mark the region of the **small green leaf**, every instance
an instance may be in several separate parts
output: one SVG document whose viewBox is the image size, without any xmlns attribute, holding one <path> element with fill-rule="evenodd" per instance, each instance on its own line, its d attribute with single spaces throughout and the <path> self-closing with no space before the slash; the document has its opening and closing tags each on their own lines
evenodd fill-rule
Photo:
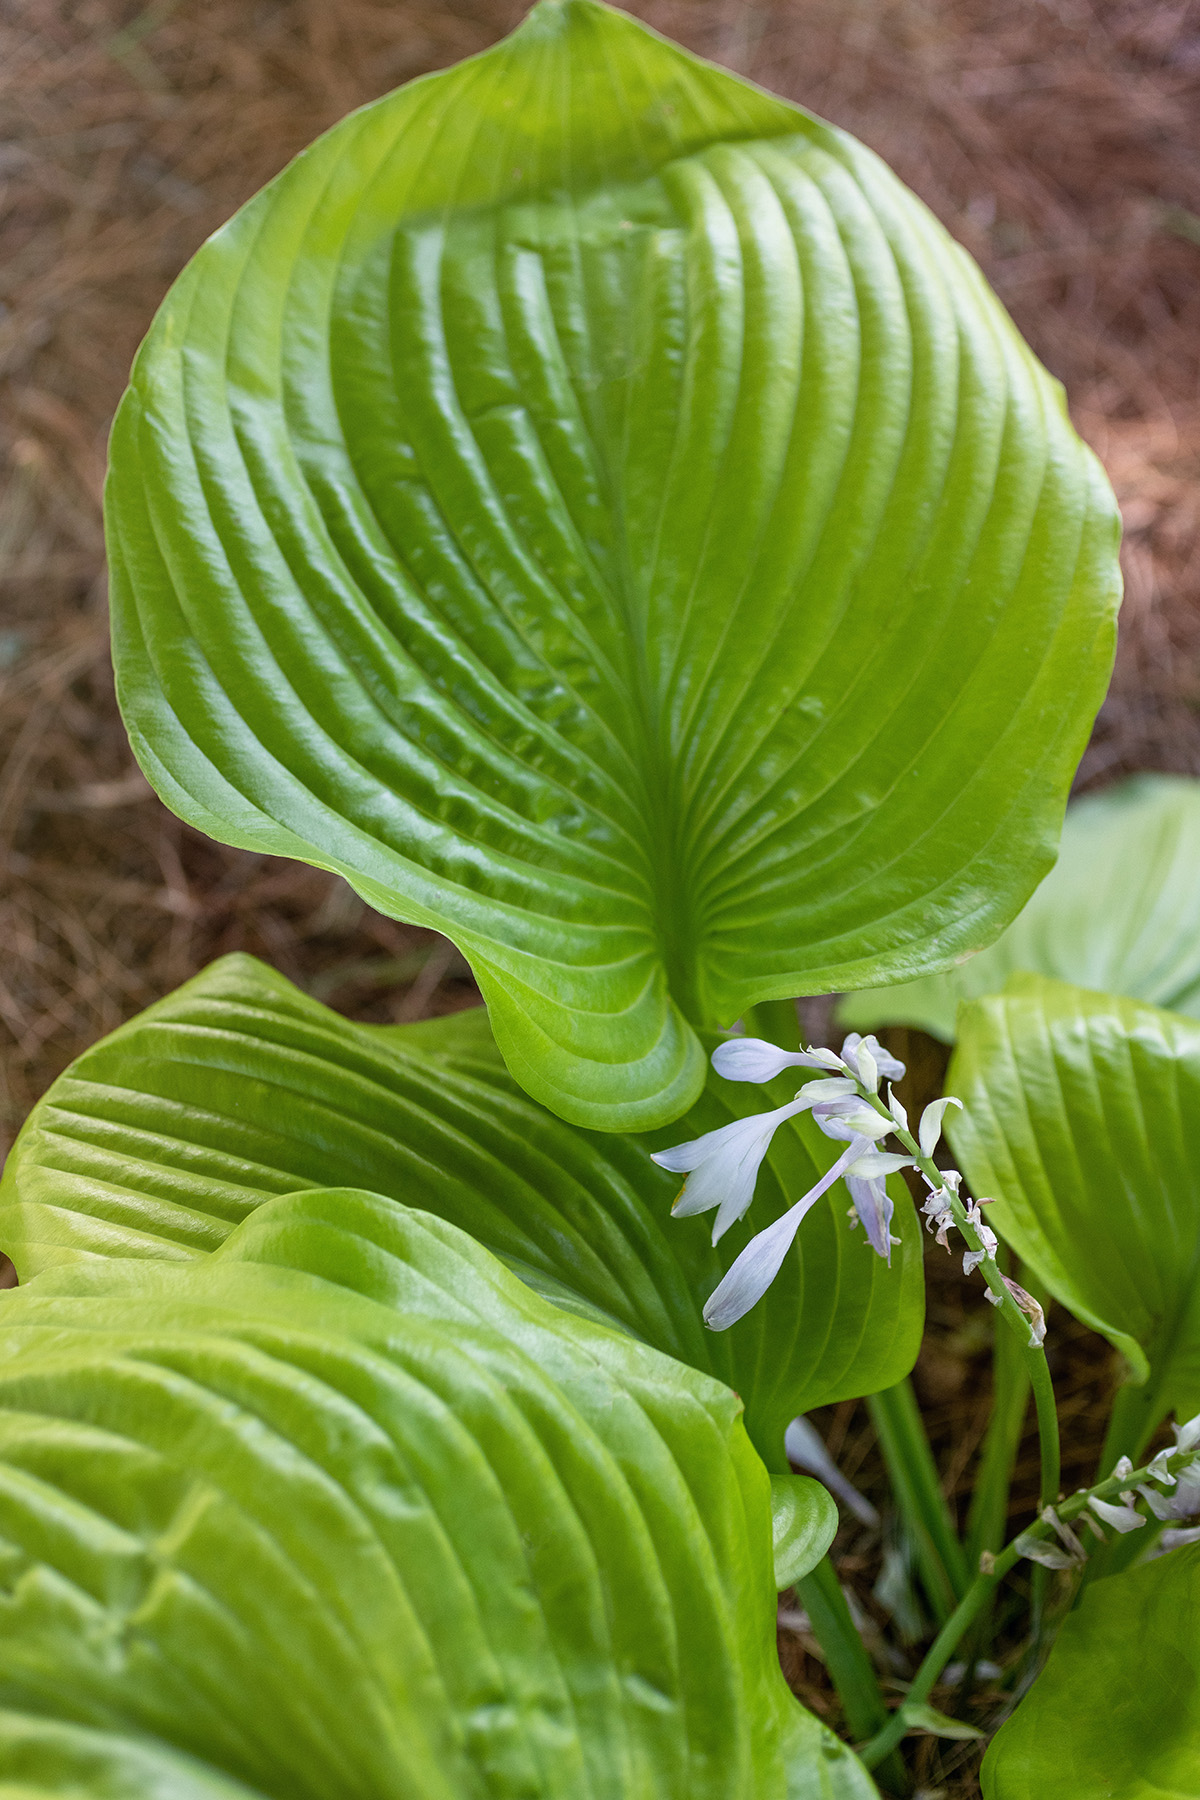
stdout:
<svg viewBox="0 0 1200 1800">
<path fill-rule="evenodd" d="M 947 1716 L 926 1703 L 904 1703 L 901 1708 L 902 1716 L 910 1730 L 948 1740 L 959 1741 L 983 1740 L 986 1734 L 976 1727 L 967 1722 Z"/>
<path fill-rule="evenodd" d="M 846 1026 L 865 1031 L 887 1024 L 917 1026 L 950 1043 L 954 1040 L 959 1005 L 1003 989 L 1011 974 L 1025 971 L 1067 981 L 1082 987 L 1123 995 L 1200 1018 L 1200 930 L 1197 926 L 1196 895 L 1200 885 L 1200 782 L 1174 775 L 1138 775 L 1074 802 L 1067 810 L 1058 861 L 1010 928 L 993 945 L 948 971 L 891 987 L 853 993 L 841 1001 L 837 1015 Z"/>
<path fill-rule="evenodd" d="M 185 1259 L 213 1252 L 264 1198 L 309 1186 L 358 1185 L 437 1214 L 469 1232 L 544 1296 L 582 1316 L 614 1325 L 733 1386 L 743 1397 L 754 1442 L 772 1467 L 784 1470 L 783 1433 L 796 1412 L 891 1384 L 913 1366 L 924 1320 L 920 1233 L 903 1183 L 894 1182 L 896 1249 L 890 1270 L 847 1225 L 844 1189 L 816 1204 L 768 1297 L 728 1333 L 705 1332 L 700 1307 L 748 1238 L 811 1186 L 838 1150 L 807 1121 L 788 1123 L 777 1135 L 750 1215 L 713 1249 L 706 1219 L 671 1220 L 678 1181 L 652 1164 L 649 1148 L 703 1132 L 782 1097 L 716 1078 L 689 1119 L 652 1141 L 573 1128 L 529 1098 L 504 1070 L 482 1009 L 405 1027 L 350 1024 L 250 957 L 228 957 L 88 1051 L 56 1082 L 34 1110 L 9 1158 L 0 1189 L 0 1240 L 24 1278 L 60 1262 L 106 1255 Z"/>
<path fill-rule="evenodd" d="M 1200 1790 L 1200 1676 L 1196 1624 L 1200 1608 L 1200 1546 L 1191 1546 L 1087 1586 L 1078 1608 L 1066 1616 L 1043 1672 L 989 1747 L 981 1772 L 984 1800 L 1101 1800 L 1191 1800 Z"/>
<path fill-rule="evenodd" d="M 1110 674 L 1117 589 L 1117 509 L 1097 463 L 1071 430 L 1061 398 L 963 252 L 874 156 L 845 134 L 678 49 L 598 0 L 542 0 L 515 34 L 485 54 L 361 108 L 306 151 L 202 248 L 169 294 L 139 355 L 114 431 L 107 510 L 118 692 L 136 756 L 168 805 L 219 840 L 336 869 L 382 912 L 446 931 L 472 963 L 508 1066 L 527 1091 L 572 1122 L 613 1130 L 650 1130 L 682 1115 L 705 1081 L 697 1028 L 730 1024 L 757 1001 L 918 975 L 991 941 L 1051 863 L 1068 785 Z"/>
<path fill-rule="evenodd" d="M 775 1655 L 769 1478 L 747 1441 L 734 1393 L 629 1338 L 550 1308 L 458 1229 L 372 1193 L 318 1189 L 265 1201 L 211 1256 L 181 1263 L 107 1258 L 49 1269 L 5 1298 L 0 1358 L 0 1705 L 11 1715 L 0 1744 L 4 1791 L 97 1792 L 70 1784 L 72 1760 L 121 1793 L 231 1800 L 245 1790 L 299 1800 L 396 1795 L 417 1800 L 617 1800 L 633 1795 L 784 1800 L 798 1714 Z M 82 1734 L 12 1730 L 11 1713 L 115 1734 L 107 1764 Z"/>
<path fill-rule="evenodd" d="M 1200 1198 L 1200 1022 L 1126 998 L 1092 992 L 1035 976 L 1017 976 L 1002 993 L 965 1006 L 947 1084 L 964 1101 L 964 1111 L 947 1120 L 949 1137 L 975 1194 L 996 1197 L 987 1218 L 1057 1300 L 1123 1351 L 1139 1381 L 1151 1375 L 1158 1418 L 1174 1409 L 1187 1418 L 1200 1410 Z"/>
<path fill-rule="evenodd" d="M 787 1800 L 879 1800 L 878 1790 L 865 1768 L 846 1743 L 836 1737 L 829 1727 L 802 1707 L 797 1707 L 791 1717 L 785 1744 L 787 1779 Z"/>
<path fill-rule="evenodd" d="M 775 1578 L 777 1589 L 781 1591 L 790 1587 L 817 1564 L 833 1542 L 839 1523 L 838 1509 L 827 1489 L 819 1482 L 803 1475 L 777 1473 L 771 1475 L 771 1491 Z"/>
</svg>

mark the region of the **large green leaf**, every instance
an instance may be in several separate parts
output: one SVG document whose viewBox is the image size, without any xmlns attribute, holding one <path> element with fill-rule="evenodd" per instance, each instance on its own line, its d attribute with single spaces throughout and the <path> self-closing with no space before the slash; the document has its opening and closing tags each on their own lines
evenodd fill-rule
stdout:
<svg viewBox="0 0 1200 1800">
<path fill-rule="evenodd" d="M 1024 346 L 972 263 L 874 156 L 841 132 L 684 53 L 596 0 L 543 0 L 514 35 L 488 53 L 358 111 L 314 145 L 202 249 L 171 292 L 140 355 L 114 431 L 108 513 L 119 695 L 138 759 L 168 805 L 220 840 L 337 869 L 381 911 L 446 931 L 471 961 L 508 1066 L 529 1092 L 575 1123 L 646 1130 L 680 1116 L 704 1082 L 698 1026 L 730 1023 L 754 1002 L 917 975 L 987 943 L 1017 911 L 1053 858 L 1067 786 L 1110 671 L 1116 590 L 1116 507 L 1098 466 L 1071 431 L 1059 391 Z"/>
<path fill-rule="evenodd" d="M 1055 1297 L 1124 1352 L 1138 1380 L 1151 1379 L 1143 1398 L 1144 1430 L 1173 1409 L 1186 1419 L 1200 1410 L 1200 1022 L 1119 996 L 1105 995 L 1032 976 L 1014 977 L 1003 993 L 965 1006 L 947 1086 L 963 1100 L 963 1111 L 946 1120 L 948 1135 L 974 1192 L 998 1197 L 987 1216 Z"/>
<path fill-rule="evenodd" d="M 1200 1547 L 1190 1547 L 1089 1586 L 1078 1609 L 1066 1618 L 1043 1673 L 989 1748 L 981 1773 L 985 1800 L 1144 1800 L 1194 1800 L 1200 1792 L 1200 1637 L 1195 1626 L 1200 1609 Z"/>
<path fill-rule="evenodd" d="M 230 1794 L 230 1788 L 310 1800 L 474 1800 L 723 1796 L 784 1800 L 797 1711 L 775 1657 L 769 1478 L 741 1429 L 739 1400 L 728 1389 L 626 1337 L 550 1308 L 456 1228 L 370 1193 L 320 1189 L 266 1201 L 210 1257 L 181 1264 L 111 1258 L 49 1270 L 6 1299 L 0 1353 L 0 1705 L 25 1719 L 24 1754 L 37 1768 L 89 1750 L 85 1735 L 30 1731 L 29 1717 L 115 1735 L 122 1794 Z M 850 1754 L 824 1739 L 861 1795 Z M 51 1770 L 42 1787 L 80 1793 Z"/>
<path fill-rule="evenodd" d="M 1131 777 L 1102 792 L 1073 801 L 1066 815 L 1058 861 L 1019 916 L 996 943 L 955 968 L 908 983 L 850 994 L 838 1006 L 839 1019 L 862 1032 L 887 1024 L 917 1026 L 948 1042 L 954 1039 L 959 1004 L 1003 989 L 1011 973 L 1028 972 L 1066 980 L 1083 987 L 1129 996 L 1200 1018 L 1200 782 L 1180 776 L 1151 774 Z"/>
<path fill-rule="evenodd" d="M 902 1183 L 893 1187 L 900 1244 L 890 1269 L 846 1225 L 844 1191 L 817 1203 L 767 1298 L 728 1333 L 706 1332 L 700 1306 L 748 1238 L 810 1187 L 838 1151 L 807 1120 L 788 1123 L 776 1136 L 750 1215 L 713 1249 L 706 1219 L 670 1220 L 678 1181 L 650 1162 L 651 1147 L 705 1130 L 764 1105 L 762 1091 L 712 1077 L 702 1103 L 674 1132 L 643 1140 L 573 1128 L 530 1099 L 505 1072 L 482 1009 L 408 1027 L 373 1027 L 348 1023 L 251 957 L 228 957 L 85 1053 L 38 1103 L 10 1156 L 0 1188 L 0 1241 L 24 1278 L 64 1260 L 111 1255 L 182 1259 L 213 1252 L 262 1199 L 308 1186 L 359 1185 L 437 1214 L 469 1232 L 544 1295 L 588 1317 L 603 1319 L 733 1386 L 745 1399 L 751 1433 L 770 1466 L 784 1470 L 783 1433 L 796 1412 L 892 1384 L 912 1367 L 923 1322 L 920 1232 Z"/>
</svg>

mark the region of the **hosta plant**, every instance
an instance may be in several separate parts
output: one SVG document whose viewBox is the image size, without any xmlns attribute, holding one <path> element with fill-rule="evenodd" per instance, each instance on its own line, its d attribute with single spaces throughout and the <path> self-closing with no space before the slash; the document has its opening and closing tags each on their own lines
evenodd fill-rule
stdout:
<svg viewBox="0 0 1200 1800">
<path fill-rule="evenodd" d="M 958 1088 L 907 1119 L 894 1055 L 853 1031 L 839 1050 L 799 1045 L 791 996 L 939 977 L 1010 926 L 1053 861 L 1068 785 L 1108 678 L 1117 590 L 1113 497 L 1061 400 L 967 257 L 872 154 L 830 124 L 692 57 L 597 0 L 544 0 L 502 45 L 360 110 L 311 147 L 206 244 L 171 291 L 140 353 L 114 429 L 107 507 L 117 687 L 135 755 L 168 806 L 223 842 L 310 860 L 394 918 L 443 930 L 468 958 L 487 1008 L 400 1028 L 349 1024 L 250 958 L 226 958 L 86 1053 L 35 1108 L 3 1175 L 0 1239 L 21 1277 L 0 1314 L 0 1790 L 48 1798 L 486 1800 L 857 1800 L 910 1787 L 904 1739 L 976 1732 L 942 1710 L 947 1662 L 989 1649 L 997 1588 L 1012 1568 L 1039 1568 L 1035 1629 L 1007 1662 L 1010 1697 L 1042 1658 L 1085 1555 L 1080 1523 L 1169 1545 L 1195 1497 L 1195 1426 L 1155 1452 L 1166 1411 L 1190 1408 L 1193 1221 L 1185 1154 L 1193 1027 L 1147 1009 L 1015 989 L 962 1028 Z M 908 1377 L 921 1339 L 923 1221 L 996 1302 L 996 1412 L 965 1537 L 944 1503 Z M 839 1520 L 822 1475 L 847 1494 L 803 1414 L 869 1395 L 931 1644 L 900 1684 L 896 1649 L 864 1641 L 827 1554 Z M 1002 1232 L 1041 1285 L 1127 1351 L 1142 1400 L 1122 1398 L 1096 1488 L 1062 1500 L 1043 1308 L 1003 1257 Z M 1108 1620 L 1150 1620 L 1168 1583 L 1109 1545 L 1086 1566 L 1092 1591 L 984 1767 L 996 1800 L 1025 1791 L 1030 1727 Z M 840 1697 L 840 1737 L 788 1694 L 774 1648 L 775 1594 L 795 1588 Z M 1044 1457 L 1039 1511 L 1004 1543 L 1009 1471 L 1029 1388 Z M 1087 1159 L 1097 1144 L 1127 1218 L 1106 1238 Z M 963 1100 L 953 1170 L 940 1137 Z"/>
</svg>

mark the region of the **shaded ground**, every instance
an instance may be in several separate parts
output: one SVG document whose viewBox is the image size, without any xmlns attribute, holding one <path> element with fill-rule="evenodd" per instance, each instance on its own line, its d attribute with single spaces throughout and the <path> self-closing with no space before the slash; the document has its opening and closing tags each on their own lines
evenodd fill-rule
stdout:
<svg viewBox="0 0 1200 1800">
<path fill-rule="evenodd" d="M 411 1018 L 469 1003 L 475 994 L 462 961 L 437 937 L 375 917 L 338 881 L 301 867 L 213 846 L 167 815 L 134 769 L 113 705 L 106 647 L 99 505 L 105 434 L 134 349 L 169 281 L 199 242 L 322 126 L 404 79 L 484 47 L 520 16 L 519 3 L 422 5 L 406 0 L 93 0 L 0 0 L 0 111 L 11 134 L 0 148 L 0 387 L 0 1133 L 11 1134 L 35 1097 L 78 1050 L 225 950 L 249 948 L 341 1010 L 366 1019 Z M 1041 356 L 1067 385 L 1076 421 L 1106 460 L 1125 512 L 1127 592 L 1118 672 L 1079 777 L 1091 786 L 1129 769 L 1200 771 L 1200 223 L 1200 5 L 1178 0 L 650 0 L 631 9 L 688 44 L 806 103 L 876 146 L 973 251 Z M 975 1302 L 949 1277 L 933 1285 L 931 1338 L 918 1373 L 952 1491 L 963 1487 L 986 1419 L 986 1347 Z M 1060 1316 L 1057 1341 L 1081 1471 L 1094 1451 L 1107 1356 Z M 864 1411 L 845 1408 L 825 1424 L 868 1486 L 879 1481 Z M 968 1753 L 956 1746 L 927 1772 L 948 1793 L 973 1793 Z M 795 1638 L 785 1656 L 820 1704 L 822 1673 Z M 843 1573 L 865 1583 L 871 1554 L 848 1544 Z"/>
</svg>

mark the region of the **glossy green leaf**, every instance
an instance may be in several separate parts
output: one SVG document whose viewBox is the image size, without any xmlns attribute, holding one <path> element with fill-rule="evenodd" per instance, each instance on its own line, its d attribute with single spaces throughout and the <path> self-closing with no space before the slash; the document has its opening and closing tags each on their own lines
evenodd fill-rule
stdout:
<svg viewBox="0 0 1200 1800">
<path fill-rule="evenodd" d="M 382 912 L 444 930 L 471 960 L 508 1067 L 532 1095 L 577 1124 L 647 1130 L 678 1117 L 702 1089 L 705 1060 L 694 1027 L 732 1023 L 752 1002 L 915 975 L 988 942 L 1019 908 L 1051 861 L 1068 784 L 1108 677 L 1117 586 L 1115 504 L 1098 466 L 1070 429 L 1060 391 L 1030 355 L 968 258 L 874 156 L 840 131 L 686 54 L 596 0 L 542 0 L 517 33 L 484 55 L 361 109 L 316 143 L 202 249 L 171 292 L 139 357 L 114 431 L 108 513 L 118 691 L 137 757 L 167 804 L 213 837 L 338 870 Z"/>
<path fill-rule="evenodd" d="M 0 1794 L 7 1800 L 40 1800 L 54 1796 L 61 1800 L 264 1800 L 264 1796 L 178 1752 L 114 1730 L 90 1729 L 61 1720 L 0 1709 Z"/>
<path fill-rule="evenodd" d="M 109 1258 L 50 1270 L 5 1300 L 0 1360 L 1 1705 L 163 1745 L 263 1794 L 445 1800 L 696 1795 L 784 1800 L 793 1701 L 775 1657 L 769 1478 L 745 1437 L 734 1393 L 629 1338 L 550 1308 L 459 1230 L 374 1194 L 322 1188 L 265 1202 L 208 1258 L 182 1264 Z"/>
<path fill-rule="evenodd" d="M 777 1473 L 771 1476 L 772 1517 L 775 1582 L 781 1592 L 810 1572 L 830 1548 L 838 1529 L 839 1517 L 836 1501 L 822 1483 L 802 1475 Z"/>
<path fill-rule="evenodd" d="M 1196 912 L 1200 887 L 1200 782 L 1176 775 L 1137 775 L 1072 803 L 1066 814 L 1058 862 L 1012 925 L 995 944 L 948 971 L 891 987 L 851 993 L 838 1005 L 842 1023 L 864 1032 L 886 1024 L 917 1026 L 950 1043 L 954 1038 L 959 1004 L 1003 989 L 1012 973 L 1029 972 L 1067 981 L 1082 987 L 1128 996 L 1200 1018 L 1200 926 Z"/>
<path fill-rule="evenodd" d="M 1183 1419 L 1200 1411 L 1200 1035 L 1200 1022 L 1119 996 L 1105 995 L 1032 976 L 1014 977 L 1003 994 L 971 1003 L 961 1013 L 959 1042 L 946 1083 L 965 1105 L 947 1124 L 949 1138 L 974 1193 L 997 1197 L 987 1217 L 1055 1297 L 1084 1322 L 1103 1333 L 1127 1356 L 1137 1380 L 1152 1379 L 1144 1400 L 1148 1426 L 1175 1409 Z"/>
<path fill-rule="evenodd" d="M 990 1745 L 981 1770 L 984 1800 L 1166 1800 L 1193 1800 L 1200 1791 L 1200 1637 L 1195 1626 L 1200 1607 L 1200 1547 L 1192 1546 L 1088 1586 L 1078 1609 L 1067 1615 L 1043 1673 Z"/>
<path fill-rule="evenodd" d="M 750 1214 L 713 1249 L 708 1219 L 671 1220 L 678 1181 L 650 1163 L 650 1148 L 702 1132 L 780 1097 L 713 1077 L 702 1103 L 673 1131 L 646 1141 L 571 1127 L 530 1099 L 505 1072 L 482 1009 L 410 1026 L 376 1027 L 348 1023 L 251 957 L 228 957 L 85 1053 L 38 1103 L 10 1156 L 0 1188 L 0 1240 L 23 1278 L 64 1260 L 110 1255 L 181 1259 L 213 1252 L 262 1199 L 307 1186 L 358 1185 L 438 1214 L 470 1233 L 546 1297 L 584 1316 L 609 1322 L 730 1384 L 744 1397 L 753 1438 L 772 1467 L 786 1469 L 782 1434 L 797 1411 L 888 1386 L 912 1367 L 924 1322 L 920 1234 L 902 1183 L 893 1186 L 900 1246 L 889 1269 L 848 1226 L 842 1188 L 815 1206 L 769 1296 L 729 1333 L 710 1334 L 701 1324 L 701 1305 L 748 1238 L 812 1185 L 838 1151 L 805 1120 L 778 1132 Z"/>
</svg>

